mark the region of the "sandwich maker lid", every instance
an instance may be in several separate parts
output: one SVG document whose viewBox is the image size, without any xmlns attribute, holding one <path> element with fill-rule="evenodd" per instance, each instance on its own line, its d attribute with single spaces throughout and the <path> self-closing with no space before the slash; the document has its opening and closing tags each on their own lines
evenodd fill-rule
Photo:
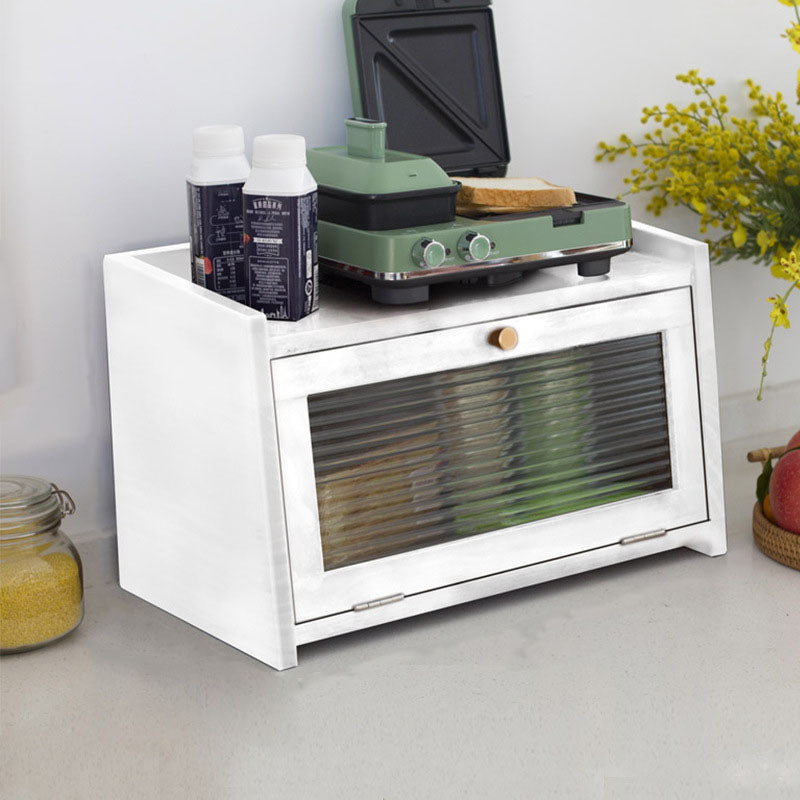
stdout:
<svg viewBox="0 0 800 800">
<path fill-rule="evenodd" d="M 387 144 L 393 150 L 430 156 L 450 175 L 504 176 L 510 155 L 490 0 L 345 0 L 343 16 L 352 95 L 356 116 L 388 122 Z"/>
</svg>

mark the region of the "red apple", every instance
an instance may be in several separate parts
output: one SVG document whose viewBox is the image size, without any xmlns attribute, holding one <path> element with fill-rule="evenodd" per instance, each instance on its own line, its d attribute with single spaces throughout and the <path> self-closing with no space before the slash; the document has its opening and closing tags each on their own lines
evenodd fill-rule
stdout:
<svg viewBox="0 0 800 800">
<path fill-rule="evenodd" d="M 769 495 L 772 512 L 778 525 L 786 530 L 800 534 L 800 449 L 788 452 L 777 461 L 772 472 Z"/>
</svg>

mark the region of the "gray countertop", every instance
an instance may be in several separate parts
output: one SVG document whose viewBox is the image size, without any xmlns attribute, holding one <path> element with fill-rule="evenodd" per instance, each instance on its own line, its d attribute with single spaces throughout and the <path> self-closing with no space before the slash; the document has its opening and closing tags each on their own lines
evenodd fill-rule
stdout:
<svg viewBox="0 0 800 800">
<path fill-rule="evenodd" d="M 75 634 L 48 648 L 0 661 L 0 718 L 3 760 L 0 783 L 2 798 L 500 798 L 535 797 L 680 798 L 800 797 L 800 573 L 770 561 L 753 546 L 750 519 L 757 468 L 744 462 L 746 448 L 787 440 L 785 430 L 776 436 L 731 443 L 725 450 L 729 553 L 715 560 L 687 550 L 670 552 L 300 648 L 300 667 L 280 674 L 120 589 L 113 575 L 113 539 L 76 537 L 86 566 L 86 618 Z"/>
</svg>

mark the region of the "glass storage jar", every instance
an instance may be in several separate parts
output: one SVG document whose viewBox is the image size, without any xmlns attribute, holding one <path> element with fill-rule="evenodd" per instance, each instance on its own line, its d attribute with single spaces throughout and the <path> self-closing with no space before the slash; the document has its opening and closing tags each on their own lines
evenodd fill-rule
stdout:
<svg viewBox="0 0 800 800">
<path fill-rule="evenodd" d="M 49 482 L 29 476 L 2 475 L 0 479 L 0 654 L 20 652 L 42 646 L 61 638 L 76 628 L 83 618 L 83 590 L 82 567 L 76 548 L 60 528 L 62 517 L 74 513 L 75 505 L 68 493 Z"/>
</svg>

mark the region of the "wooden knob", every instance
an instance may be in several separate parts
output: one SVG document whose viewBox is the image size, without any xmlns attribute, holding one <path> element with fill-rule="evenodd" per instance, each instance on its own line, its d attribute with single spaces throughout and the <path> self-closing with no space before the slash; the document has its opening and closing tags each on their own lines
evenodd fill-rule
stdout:
<svg viewBox="0 0 800 800">
<path fill-rule="evenodd" d="M 489 335 L 489 343 L 506 351 L 514 349 L 518 345 L 519 339 L 517 331 L 512 327 L 506 327 L 495 330 Z"/>
</svg>

